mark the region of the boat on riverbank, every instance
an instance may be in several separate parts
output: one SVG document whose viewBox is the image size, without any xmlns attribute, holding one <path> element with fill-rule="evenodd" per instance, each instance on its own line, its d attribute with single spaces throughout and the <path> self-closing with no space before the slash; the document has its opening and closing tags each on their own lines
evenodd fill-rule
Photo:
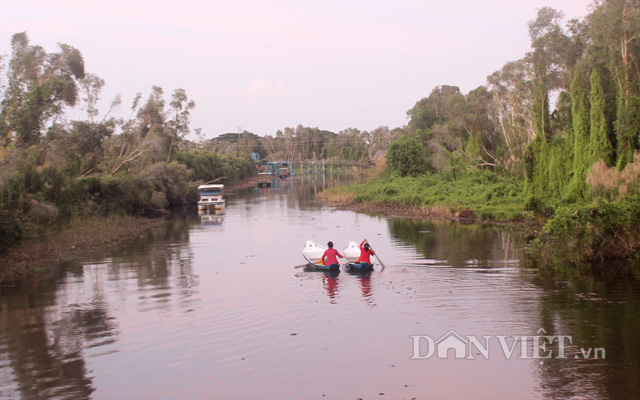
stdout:
<svg viewBox="0 0 640 400">
<path fill-rule="evenodd" d="M 199 213 L 212 212 L 218 212 L 223 211 L 225 206 L 224 191 L 224 184 L 205 184 L 198 187 L 199 194 L 198 209 Z"/>
<path fill-rule="evenodd" d="M 307 268 L 323 270 L 339 270 L 339 265 L 338 268 L 325 265 L 322 262 L 322 257 L 324 253 L 327 249 L 317 244 L 311 240 L 307 240 L 302 248 L 302 252 L 303 256 L 308 263 Z M 339 264 L 343 264 L 343 260 L 341 259 Z"/>
</svg>

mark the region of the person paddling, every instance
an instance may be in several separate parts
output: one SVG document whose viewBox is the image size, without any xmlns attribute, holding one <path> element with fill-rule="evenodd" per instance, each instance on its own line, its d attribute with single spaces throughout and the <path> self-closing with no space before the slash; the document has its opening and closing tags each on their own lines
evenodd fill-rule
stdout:
<svg viewBox="0 0 640 400">
<path fill-rule="evenodd" d="M 372 268 L 372 266 L 370 258 L 371 255 L 375 255 L 375 252 L 370 247 L 366 238 L 361 242 L 360 246 L 361 254 L 357 262 L 362 264 L 360 268 Z"/>
<path fill-rule="evenodd" d="M 332 269 L 340 266 L 338 262 L 337 257 L 344 258 L 338 251 L 333 248 L 333 241 L 327 242 L 328 248 L 323 254 L 321 259 L 323 263 L 323 265 L 327 266 Z M 326 262 L 325 260 L 326 257 Z"/>
</svg>

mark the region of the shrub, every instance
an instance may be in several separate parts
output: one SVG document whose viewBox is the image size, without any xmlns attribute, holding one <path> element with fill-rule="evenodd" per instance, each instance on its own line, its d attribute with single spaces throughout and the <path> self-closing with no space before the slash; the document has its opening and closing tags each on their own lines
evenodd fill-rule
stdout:
<svg viewBox="0 0 640 400">
<path fill-rule="evenodd" d="M 387 166 L 392 172 L 396 172 L 403 177 L 417 175 L 428 171 L 428 165 L 426 149 L 422 143 L 417 139 L 412 137 L 404 136 L 391 143 L 387 155 Z"/>
<path fill-rule="evenodd" d="M 24 222 L 13 210 L 7 209 L 0 209 L 0 254 L 4 253 L 9 248 L 18 244 L 23 240 L 25 227 Z"/>
<path fill-rule="evenodd" d="M 626 260 L 637 256 L 640 251 L 640 199 L 637 195 L 612 202 L 606 201 L 586 206 L 572 205 L 559 208 L 553 217 L 545 224 L 539 237 L 534 241 L 533 252 L 542 264 L 552 264 L 561 260 L 567 260 L 573 264 L 592 263 L 618 259 Z"/>
</svg>

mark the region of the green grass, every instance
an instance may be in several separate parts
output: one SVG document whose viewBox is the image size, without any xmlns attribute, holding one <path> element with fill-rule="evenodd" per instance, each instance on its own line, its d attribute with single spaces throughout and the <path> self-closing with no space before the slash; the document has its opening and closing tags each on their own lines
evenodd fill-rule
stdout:
<svg viewBox="0 0 640 400">
<path fill-rule="evenodd" d="M 376 179 L 362 185 L 352 185 L 347 189 L 353 193 L 353 200 L 357 202 L 393 202 L 403 205 L 413 205 L 431 208 L 438 206 L 448 208 L 453 212 L 465 209 L 471 209 L 478 217 L 491 219 L 512 220 L 520 220 L 525 218 L 525 201 L 522 182 L 512 177 L 501 177 L 489 171 L 473 170 L 464 173 L 455 180 L 451 179 L 439 174 L 429 174 L 419 177 L 389 177 Z"/>
</svg>

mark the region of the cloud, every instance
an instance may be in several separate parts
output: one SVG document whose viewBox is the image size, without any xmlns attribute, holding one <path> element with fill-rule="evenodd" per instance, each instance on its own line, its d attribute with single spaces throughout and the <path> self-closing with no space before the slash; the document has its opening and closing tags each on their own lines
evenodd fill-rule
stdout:
<svg viewBox="0 0 640 400">
<path fill-rule="evenodd" d="M 286 92 L 286 86 L 280 79 L 276 82 L 272 83 L 263 77 L 261 77 L 251 81 L 246 87 L 240 88 L 234 88 L 231 92 L 232 96 L 238 97 L 257 98 L 279 96 Z"/>
</svg>

